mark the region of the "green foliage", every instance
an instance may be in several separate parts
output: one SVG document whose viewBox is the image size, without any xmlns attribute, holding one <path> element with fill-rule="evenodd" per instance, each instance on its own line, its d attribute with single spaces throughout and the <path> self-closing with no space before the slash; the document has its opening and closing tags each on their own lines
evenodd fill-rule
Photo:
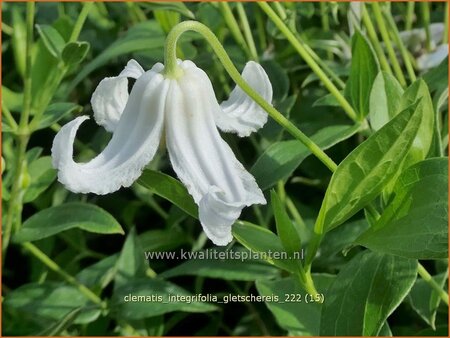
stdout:
<svg viewBox="0 0 450 338">
<path fill-rule="evenodd" d="M 418 163 L 410 167 L 401 174 L 394 187 L 394 195 L 393 199 L 386 208 L 377 223 L 365 233 L 355 241 L 373 250 L 411 258 L 421 259 L 448 258 L 448 158 L 433 158 Z"/>
<path fill-rule="evenodd" d="M 417 269 L 417 261 L 389 255 L 374 253 L 366 251 L 353 258 L 339 273 L 328 289 L 328 298 L 323 307 L 320 325 L 320 334 L 328 336 L 336 335 L 365 336 L 371 336 L 378 335 L 386 319 L 407 295 L 416 279 Z"/>
<path fill-rule="evenodd" d="M 425 72 L 417 70 L 415 59 L 428 53 L 425 42 L 409 42 L 405 59 L 392 25 L 422 29 L 422 7 L 401 3 L 379 4 L 389 28 L 376 21 L 372 5 L 364 5 L 369 19 L 376 24 L 372 33 L 365 20 L 358 20 L 358 5 L 338 2 L 219 3 L 209 2 L 37 2 L 31 17 L 33 3 L 3 2 L 2 7 L 2 135 L 2 336 L 346 336 L 448 335 L 448 306 L 445 301 L 448 279 L 448 157 L 448 57 Z M 263 66 L 273 86 L 272 106 L 281 113 L 278 121 L 269 117 L 265 126 L 245 139 L 225 132 L 221 135 L 264 193 L 268 205 L 245 206 L 232 229 L 234 240 L 225 247 L 215 247 L 202 230 L 196 202 L 172 171 L 163 133 L 158 152 L 133 185 L 108 195 L 70 193 L 59 181 L 50 156 L 55 133 L 77 116 L 94 114 L 89 101 L 102 78 L 117 76 L 133 58 L 147 71 L 163 60 L 166 37 L 173 27 L 184 20 L 197 20 L 209 27 L 240 72 L 250 57 Z M 207 42 L 196 31 L 183 33 L 176 48 L 177 58 L 191 60 L 210 77 L 218 102 L 226 100 L 235 84 Z M 73 157 L 78 163 L 87 162 L 104 150 L 112 136 L 91 119 L 80 128 L 75 138 Z M 435 3 L 428 9 L 433 24 L 444 21 L 445 3 Z M 385 27 L 393 49 L 380 36 Z M 303 132 L 315 145 L 308 144 L 295 130 Z M 32 31 L 31 46 L 27 46 L 27 30 Z M 432 49 L 443 42 L 440 38 L 430 44 Z M 229 297 L 248 297 L 237 302 Z M 129 92 L 136 80 L 129 79 Z"/>
</svg>

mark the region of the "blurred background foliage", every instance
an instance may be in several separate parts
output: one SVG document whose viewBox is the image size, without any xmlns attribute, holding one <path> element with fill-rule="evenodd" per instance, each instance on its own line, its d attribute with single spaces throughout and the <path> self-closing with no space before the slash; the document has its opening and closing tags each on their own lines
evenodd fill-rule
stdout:
<svg viewBox="0 0 450 338">
<path fill-rule="evenodd" d="M 267 71 L 274 88 L 274 106 L 306 133 L 330 149 L 326 152 L 338 163 L 365 138 L 364 134 L 347 133 L 352 123 L 291 45 L 255 3 L 102 3 L 86 4 L 53 2 L 36 4 L 32 75 L 32 114 L 40 114 L 26 145 L 26 168 L 22 168 L 21 182 L 24 193 L 18 206 L 10 204 L 18 150 L 10 120 L 2 118 L 3 227 L 11 211 L 16 236 L 3 252 L 2 293 L 2 335 L 259 335 L 318 334 L 317 319 L 308 305 L 291 304 L 286 308 L 257 303 L 206 304 L 198 302 L 191 304 L 123 303 L 123 296 L 129 294 L 173 293 L 186 294 L 278 294 L 302 292 L 292 280 L 282 279 L 287 273 L 263 261 L 207 261 L 145 260 L 144 251 L 188 250 L 197 251 L 213 247 L 202 232 L 198 221 L 142 184 L 105 196 L 72 194 L 56 181 L 56 172 L 51 165 L 50 150 L 54 136 L 64 123 L 79 115 L 91 115 L 90 98 L 101 79 L 118 74 L 130 58 L 134 58 L 146 69 L 163 60 L 163 47 L 166 35 L 174 25 L 183 20 L 194 19 L 206 24 L 217 36 L 240 71 L 250 58 L 259 61 Z M 262 130 L 249 138 L 239 139 L 233 135 L 223 135 L 245 167 L 250 169 L 265 190 L 278 185 L 277 191 L 289 197 L 290 215 L 294 222 L 303 225 L 302 241 L 307 242 L 331 175 L 326 167 L 308 153 L 297 155 L 274 173 L 259 157 L 280 141 L 292 139 L 274 121 L 270 120 Z M 350 71 L 351 43 L 349 24 L 349 3 L 303 3 L 279 3 L 272 5 L 291 30 L 316 53 L 319 61 L 339 76 L 342 90 Z M 26 4 L 2 2 L 2 112 L 8 111 L 18 121 L 23 108 L 23 83 L 26 76 Z M 410 335 L 447 335 L 448 309 L 438 301 L 429 286 L 418 281 L 410 294 L 389 318 L 389 327 L 385 326 L 379 334 Z M 356 255 L 364 249 L 360 247 L 345 250 L 368 226 L 362 212 L 328 234 L 313 267 L 319 288 L 325 288 L 339 271 Z M 183 34 L 178 51 L 180 58 L 192 60 L 210 76 L 218 101 L 226 99 L 234 85 L 204 40 L 195 33 Z M 391 3 L 390 10 L 400 30 L 410 30 L 430 23 L 443 22 L 446 3 L 430 3 L 425 19 L 421 14 L 421 4 Z M 75 146 L 78 161 L 90 159 L 105 147 L 111 135 L 90 121 L 80 129 Z M 447 121 L 446 97 L 441 95 L 448 89 L 446 60 L 432 70 L 415 69 L 418 74 L 424 74 L 443 121 Z M 275 231 L 272 209 L 268 206 L 254 206 L 244 210 L 241 219 Z M 57 206 L 66 210 L 65 231 L 51 229 L 51 215 L 41 213 Z M 426 262 L 428 269 L 443 286 L 446 280 L 446 259 Z M 148 167 L 175 177 L 165 153 L 161 151 Z M 409 50 L 412 60 L 425 53 L 427 46 L 418 42 Z M 73 39 L 74 30 L 84 10 L 87 16 L 79 35 Z M 43 229 L 39 234 L 20 232 L 20 224 Z M 254 40 L 253 48 L 246 35 L 247 23 Z M 442 122 L 442 135 L 447 136 L 447 122 Z M 245 250 L 239 243 L 233 242 L 233 250 Z M 87 225 L 81 224 L 80 215 L 84 215 Z M 54 37 L 55 30 L 63 40 Z"/>
</svg>

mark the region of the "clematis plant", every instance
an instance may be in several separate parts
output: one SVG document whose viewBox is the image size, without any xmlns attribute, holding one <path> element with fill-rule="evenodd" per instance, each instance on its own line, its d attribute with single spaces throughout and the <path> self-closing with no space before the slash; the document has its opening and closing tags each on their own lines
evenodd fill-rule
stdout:
<svg viewBox="0 0 450 338">
<path fill-rule="evenodd" d="M 164 65 L 159 62 L 146 72 L 135 60 L 130 60 L 119 76 L 105 78 L 99 84 L 92 96 L 91 102 L 95 121 L 112 134 L 111 140 L 103 151 L 87 163 L 76 163 L 73 158 L 73 145 L 78 128 L 89 116 L 81 116 L 63 126 L 54 139 L 52 150 L 53 165 L 58 171 L 58 180 L 69 190 L 76 193 L 93 193 L 101 195 L 111 193 L 136 181 L 157 152 L 160 142 L 164 137 L 172 166 L 178 177 L 186 187 L 199 207 L 199 218 L 205 234 L 217 245 L 227 245 L 232 239 L 231 226 L 239 217 L 243 208 L 255 204 L 266 204 L 265 199 L 254 178 L 236 158 L 228 144 L 221 137 L 219 131 L 236 133 L 240 137 L 248 136 L 263 126 L 267 120 L 267 113 L 237 85 L 231 93 L 229 99 L 219 104 L 216 99 L 212 85 L 206 73 L 189 60 L 181 61 L 173 57 Z M 257 62 L 249 61 L 243 70 L 242 77 L 267 103 L 272 101 L 272 86 L 264 69 Z M 128 90 L 128 78 L 137 79 L 129 94 Z M 176 44 L 176 37 L 168 48 Z"/>
</svg>

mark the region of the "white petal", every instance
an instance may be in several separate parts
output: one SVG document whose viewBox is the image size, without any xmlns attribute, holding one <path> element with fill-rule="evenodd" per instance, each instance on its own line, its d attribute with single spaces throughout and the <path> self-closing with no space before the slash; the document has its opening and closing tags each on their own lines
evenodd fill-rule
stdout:
<svg viewBox="0 0 450 338">
<path fill-rule="evenodd" d="M 133 59 L 132 59 L 130 60 L 129 60 L 126 66 L 119 75 L 119 76 L 128 77 L 132 78 L 137 79 L 145 73 L 144 69 L 143 69 L 137 61 Z"/>
<path fill-rule="evenodd" d="M 425 70 L 438 66 L 448 55 L 448 44 L 442 44 L 432 52 L 421 55 L 416 61 L 417 61 L 417 66 L 419 70 Z"/>
<path fill-rule="evenodd" d="M 199 214 L 201 223 L 208 237 L 217 245 L 225 245 L 232 240 L 231 227 L 239 216 L 243 208 L 252 204 L 264 204 L 265 200 L 252 175 L 248 173 L 234 155 L 231 149 L 222 139 L 215 125 L 214 112 L 220 111 L 210 81 L 204 72 L 191 63 L 182 64 L 185 74 L 177 80 L 171 80 L 166 109 L 166 141 L 171 161 L 174 169 L 180 179 L 185 185 L 199 207 Z"/>
<path fill-rule="evenodd" d="M 229 99 L 221 104 L 222 111 L 215 111 L 214 117 L 217 125 L 223 132 L 235 132 L 241 137 L 247 136 L 262 127 L 267 121 L 268 116 L 266 112 L 237 85 L 231 93 Z M 247 83 L 267 101 L 271 103 L 273 94 L 272 90 L 272 86 L 268 77 L 262 66 L 255 62 L 251 61 L 246 64 L 242 74 Z"/>
<path fill-rule="evenodd" d="M 91 100 L 91 104 L 96 122 L 110 132 L 114 131 L 122 114 L 129 96 L 128 89 L 128 81 L 127 77 L 137 79 L 145 73 L 143 69 L 135 59 L 131 59 L 122 71 L 117 77 L 107 77 L 100 82 L 93 94 Z"/>
<path fill-rule="evenodd" d="M 139 177 L 144 167 L 150 162 L 157 150 L 162 133 L 165 103 L 169 82 L 165 80 L 161 74 L 150 71 L 139 78 L 132 90 L 121 119 L 115 130 L 109 143 L 99 155 L 87 163 L 75 163 L 73 159 L 73 144 L 78 127 L 87 117 L 80 117 L 67 124 L 59 131 L 54 140 L 52 149 L 53 165 L 58 171 L 58 180 L 73 192 L 82 193 L 92 192 L 98 194 L 106 194 L 118 190 L 121 186 L 128 187 Z"/>
<path fill-rule="evenodd" d="M 128 91 L 128 81 L 126 77 L 109 77 L 102 80 L 97 87 L 92 96 L 91 100 L 91 104 L 96 122 L 110 132 L 114 132 L 115 129 L 119 121 L 126 104 L 129 96 Z"/>
</svg>

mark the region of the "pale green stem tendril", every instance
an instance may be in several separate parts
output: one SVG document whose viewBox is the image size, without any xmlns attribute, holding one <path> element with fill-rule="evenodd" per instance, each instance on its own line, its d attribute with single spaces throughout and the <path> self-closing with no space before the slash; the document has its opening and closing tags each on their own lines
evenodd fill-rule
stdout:
<svg viewBox="0 0 450 338">
<path fill-rule="evenodd" d="M 105 304 L 100 298 L 84 285 L 82 284 L 72 276 L 65 271 L 58 265 L 49 257 L 37 247 L 33 244 L 29 242 L 26 242 L 21 245 L 32 254 L 36 258 L 53 271 L 63 278 L 65 281 L 74 286 L 87 298 L 96 304 L 102 306 L 100 307 L 105 308 Z"/>
<path fill-rule="evenodd" d="M 248 84 L 242 77 L 227 54 L 223 47 L 214 34 L 207 26 L 195 21 L 184 21 L 173 28 L 167 37 L 165 47 L 165 76 L 169 78 L 178 78 L 182 73 L 181 68 L 177 65 L 176 50 L 176 45 L 179 38 L 185 31 L 194 31 L 202 35 L 208 42 L 229 75 L 238 86 L 259 105 L 278 123 L 292 135 L 306 146 L 309 150 L 331 170 L 334 171 L 337 166 L 335 162 L 324 153 L 322 149 L 310 139 L 292 123 L 255 91 Z"/>
<path fill-rule="evenodd" d="M 373 2 L 375 3 L 371 3 L 377 24 L 386 47 L 388 54 L 390 60 L 394 70 L 396 76 L 402 86 L 406 88 L 406 81 L 399 63 L 394 49 L 383 17 L 379 3 Z"/>
<path fill-rule="evenodd" d="M 320 11 L 322 27 L 324 32 L 329 32 L 330 30 L 330 25 L 329 18 L 327 10 L 327 3 L 321 1 L 320 4 Z M 333 54 L 331 51 L 327 51 L 327 53 L 328 59 L 332 60 L 333 58 Z"/>
<path fill-rule="evenodd" d="M 368 13 L 364 3 L 361 3 L 362 7 L 362 18 L 365 28 L 366 26 L 368 36 L 374 48 L 381 66 L 382 70 L 383 70 L 393 76 L 393 73 L 391 67 L 384 53 L 383 49 L 379 40 L 372 21 Z"/>
<path fill-rule="evenodd" d="M 444 302 L 448 307 L 449 304 L 449 296 L 447 292 L 440 287 L 424 267 L 419 262 L 418 264 L 418 273 L 425 282 L 426 282 L 437 292 L 439 296 Z"/>
<path fill-rule="evenodd" d="M 396 24 L 390 10 L 386 10 L 385 12 L 389 27 L 392 34 L 395 42 L 402 56 L 409 78 L 413 83 L 416 79 L 414 68 L 411 62 L 411 58 L 401 38 Z"/>
<path fill-rule="evenodd" d="M 412 29 L 414 16 L 415 8 L 415 2 L 413 1 L 409 1 L 407 4 L 406 14 L 405 25 L 405 30 L 408 31 Z"/>
<path fill-rule="evenodd" d="M 251 53 L 237 22 L 229 5 L 227 2 L 219 2 L 219 7 L 221 11 L 225 21 L 233 37 L 238 44 L 244 51 L 248 57 L 251 57 Z"/>
<path fill-rule="evenodd" d="M 236 3 L 237 10 L 242 26 L 242 27 L 244 34 L 250 53 L 253 60 L 258 61 L 258 55 L 255 44 L 250 27 L 246 13 L 243 5 L 239 2 Z"/>
<path fill-rule="evenodd" d="M 358 121 L 358 117 L 353 108 L 343 95 L 327 76 L 326 74 L 313 58 L 307 51 L 304 46 L 300 43 L 296 37 L 267 3 L 263 2 L 256 2 L 289 41 L 303 59 L 319 78 L 332 95 L 333 95 L 350 118 L 354 121 Z"/>
<path fill-rule="evenodd" d="M 420 2 L 420 6 L 422 22 L 423 27 L 425 31 L 426 39 L 425 43 L 426 45 L 426 49 L 429 53 L 430 52 L 432 48 L 431 42 L 430 21 L 430 4 L 426 1 L 422 1 L 424 2 Z"/>
</svg>

